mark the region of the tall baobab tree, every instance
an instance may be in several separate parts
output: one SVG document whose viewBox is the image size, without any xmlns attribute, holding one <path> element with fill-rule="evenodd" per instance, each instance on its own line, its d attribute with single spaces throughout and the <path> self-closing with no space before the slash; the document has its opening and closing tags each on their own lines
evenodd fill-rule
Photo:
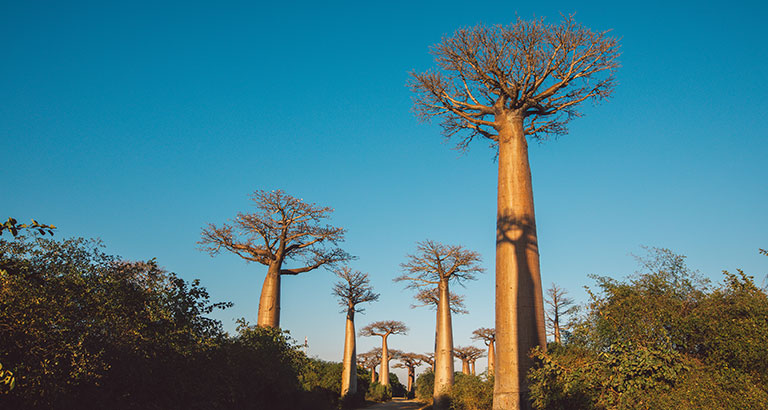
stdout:
<svg viewBox="0 0 768 410">
<path fill-rule="evenodd" d="M 484 351 L 474 346 L 467 346 L 465 347 L 458 347 L 454 348 L 454 353 L 462 362 L 462 373 L 469 375 L 475 375 L 474 364 L 476 360 L 484 355 Z"/>
<path fill-rule="evenodd" d="M 596 101 L 610 96 L 614 83 L 614 71 L 618 67 L 619 43 L 605 32 L 595 32 L 578 24 L 569 16 L 558 24 L 545 24 L 543 20 L 525 21 L 520 19 L 507 26 L 479 26 L 460 29 L 432 48 L 437 70 L 413 74 L 409 85 L 416 94 L 415 108 L 422 121 L 440 117 L 446 139 L 459 134 L 458 148 L 465 149 L 475 137 L 486 138 L 497 151 L 498 159 L 497 230 L 496 235 L 496 299 L 497 360 L 493 410 L 509 410 L 530 407 L 526 375 L 533 362 L 527 353 L 535 346 L 546 346 L 543 300 L 527 138 L 541 141 L 549 135 L 565 134 L 567 121 L 581 115 L 575 108 L 584 101 Z"/>
<path fill-rule="evenodd" d="M 379 350 L 374 349 L 368 352 L 362 353 L 357 355 L 357 360 L 360 364 L 363 367 L 370 370 L 371 374 L 371 385 L 377 381 L 376 372 L 376 367 L 380 364 L 381 360 L 380 355 L 381 352 L 379 347 Z"/>
<path fill-rule="evenodd" d="M 407 334 L 408 329 L 405 324 L 399 321 L 393 321 L 380 321 L 372 323 L 360 330 L 360 336 L 379 336 L 382 338 L 381 357 L 381 363 L 379 383 L 382 385 L 389 386 L 389 371 L 390 349 L 388 349 L 388 338 L 390 335 Z"/>
<path fill-rule="evenodd" d="M 479 340 L 483 341 L 486 346 L 488 346 L 488 351 L 487 355 L 488 359 L 488 366 L 487 371 L 489 375 L 494 373 L 495 357 L 495 329 L 491 328 L 479 328 L 475 330 L 474 329 L 472 339 L 475 340 Z"/>
<path fill-rule="evenodd" d="M 296 275 L 313 270 L 325 265 L 331 265 L 351 259 L 350 255 L 335 246 L 344 239 L 344 229 L 327 225 L 320 225 L 322 220 L 328 218 L 333 210 L 328 207 L 322 207 L 288 195 L 281 190 L 271 191 L 258 190 L 250 196 L 257 210 L 253 213 L 238 213 L 235 219 L 218 227 L 212 223 L 202 229 L 199 245 L 213 256 L 225 249 L 250 262 L 255 262 L 268 266 L 260 297 L 257 325 L 263 327 L 279 327 L 281 276 L 286 275 Z M 302 262 L 302 267 L 288 269 L 282 266 L 287 261 Z"/>
<path fill-rule="evenodd" d="M 346 314 L 345 341 L 344 345 L 341 396 L 357 393 L 356 333 L 354 323 L 355 312 L 363 313 L 364 309 L 358 307 L 359 304 L 378 300 L 380 294 L 374 293 L 367 274 L 357 271 L 353 272 L 350 268 L 345 266 L 334 272 L 341 280 L 334 285 L 333 294 L 338 297 L 340 305 L 344 307 Z"/>
<path fill-rule="evenodd" d="M 394 280 L 408 282 L 407 287 L 421 289 L 425 288 L 429 289 L 438 288 L 437 322 L 437 335 L 435 355 L 435 377 L 433 397 L 433 405 L 436 410 L 447 409 L 449 405 L 449 392 L 453 384 L 453 339 L 450 300 L 449 282 L 463 283 L 464 281 L 476 279 L 475 274 L 483 271 L 479 264 L 481 260 L 479 253 L 454 245 L 445 245 L 432 241 L 417 242 L 417 254 L 408 255 L 408 261 L 401 265 L 404 273 Z"/>
<path fill-rule="evenodd" d="M 407 387 L 408 397 L 413 392 L 415 375 L 415 368 L 422 364 L 424 359 L 423 355 L 414 353 L 404 352 L 399 355 L 398 359 L 400 363 L 394 365 L 394 367 L 407 369 Z"/>
<path fill-rule="evenodd" d="M 546 290 L 545 301 L 548 307 L 545 313 L 547 320 L 547 326 L 549 334 L 553 336 L 554 342 L 561 343 L 561 331 L 569 328 L 562 323 L 564 318 L 573 314 L 577 311 L 578 307 L 574 305 L 574 300 L 567 296 L 567 290 L 563 289 L 552 283 L 550 287 Z"/>
</svg>

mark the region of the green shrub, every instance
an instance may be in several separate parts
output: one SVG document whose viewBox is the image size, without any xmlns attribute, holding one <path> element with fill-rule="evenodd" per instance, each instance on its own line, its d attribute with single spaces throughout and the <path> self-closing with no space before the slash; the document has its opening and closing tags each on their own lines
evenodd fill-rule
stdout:
<svg viewBox="0 0 768 410">
<path fill-rule="evenodd" d="M 549 410 L 566 409 L 729 409 L 766 408 L 768 398 L 768 295 L 740 270 L 736 275 L 724 271 L 725 280 L 714 288 L 685 266 L 684 257 L 665 249 L 650 248 L 648 258 L 640 258 L 644 270 L 623 281 L 596 276 L 599 292 L 590 292 L 592 299 L 585 316 L 574 322 L 572 337 L 563 345 L 552 344 L 547 352 L 537 350 L 532 353 L 539 363 L 529 374 L 531 397 L 536 408 Z"/>
<path fill-rule="evenodd" d="M 451 392 L 451 408 L 455 410 L 491 410 L 493 402 L 493 396 L 494 382 L 493 378 L 485 380 L 478 376 L 466 375 L 462 373 L 456 373 L 454 380 L 454 385 Z"/>
<path fill-rule="evenodd" d="M 375 381 L 370 387 L 365 399 L 378 402 L 383 402 L 391 400 L 392 394 L 391 387 L 389 386 L 382 385 Z"/>
<path fill-rule="evenodd" d="M 422 402 L 427 403 L 431 403 L 433 397 L 434 387 L 434 374 L 430 368 L 429 370 L 425 372 L 418 375 L 415 382 L 415 393 L 416 399 Z"/>
</svg>

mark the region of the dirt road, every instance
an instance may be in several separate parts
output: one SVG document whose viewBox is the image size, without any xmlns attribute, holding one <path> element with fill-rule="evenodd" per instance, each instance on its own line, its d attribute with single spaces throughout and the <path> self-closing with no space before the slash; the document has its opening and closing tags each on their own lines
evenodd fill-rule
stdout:
<svg viewBox="0 0 768 410">
<path fill-rule="evenodd" d="M 393 398 L 391 402 L 377 404 L 363 409 L 357 409 L 360 410 L 417 410 L 424 406 L 423 404 L 414 400 L 407 400 L 400 398 Z"/>
</svg>

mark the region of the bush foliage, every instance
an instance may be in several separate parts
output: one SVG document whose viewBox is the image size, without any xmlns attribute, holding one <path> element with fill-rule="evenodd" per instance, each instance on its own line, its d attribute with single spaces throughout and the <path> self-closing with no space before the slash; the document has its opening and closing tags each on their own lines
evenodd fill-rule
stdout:
<svg viewBox="0 0 768 410">
<path fill-rule="evenodd" d="M 214 309 L 228 307 L 228 303 L 210 303 L 208 292 L 196 281 L 188 282 L 160 268 L 156 261 L 129 262 L 103 252 L 103 245 L 97 241 L 79 238 L 59 240 L 21 237 L 11 241 L 0 240 L 0 360 L 3 378 L 12 377 L 0 392 L 0 408 L 29 409 L 277 409 L 331 409 L 362 404 L 370 377 L 365 370 L 358 369 L 358 386 L 362 393 L 339 402 L 341 364 L 307 359 L 289 335 L 279 329 L 254 327 L 241 320 L 234 336 L 224 333 L 220 323 L 207 317 Z M 8 389 L 13 380 L 16 388 Z"/>
<path fill-rule="evenodd" d="M 685 265 L 683 257 L 665 249 L 652 248 L 647 257 L 639 259 L 643 269 L 626 281 L 595 277 L 599 291 L 593 293 L 585 315 L 574 323 L 573 332 L 563 346 L 551 344 L 547 353 L 537 349 L 534 354 L 541 364 L 530 373 L 532 399 L 537 409 L 657 409 L 666 408 L 689 409 L 729 409 L 764 408 L 768 400 L 768 296 L 745 274 L 724 272 L 724 282 L 713 287 Z"/>
</svg>

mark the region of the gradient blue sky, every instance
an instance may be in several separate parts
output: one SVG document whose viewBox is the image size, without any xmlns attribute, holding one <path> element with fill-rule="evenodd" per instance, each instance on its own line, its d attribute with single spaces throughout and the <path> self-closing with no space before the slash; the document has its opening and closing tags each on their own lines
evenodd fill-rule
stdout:
<svg viewBox="0 0 768 410">
<path fill-rule="evenodd" d="M 374 320 L 400 319 L 412 327 L 409 336 L 393 336 L 389 346 L 419 353 L 433 350 L 434 312 L 409 308 L 412 293 L 392 281 L 416 241 L 427 239 L 460 244 L 482 253 L 487 273 L 457 292 L 465 294 L 470 314 L 453 318 L 456 345 L 468 345 L 473 328 L 493 326 L 493 278 L 496 172 L 492 151 L 480 140 L 464 155 L 444 143 L 437 124 L 420 124 L 413 115 L 407 73 L 432 67 L 429 47 L 461 26 L 503 23 L 539 15 L 558 21 L 560 13 L 576 13 L 576 19 L 594 30 L 608 30 L 621 39 L 623 53 L 614 98 L 598 106 L 584 105 L 585 116 L 572 122 L 569 135 L 530 148 L 544 283 L 557 282 L 583 302 L 589 273 L 620 276 L 633 272 L 640 245 L 667 247 L 689 256 L 690 265 L 718 281 L 721 270 L 740 268 L 764 279 L 768 262 L 756 249 L 768 247 L 768 192 L 766 104 L 768 54 L 765 47 L 766 6 L 760 2 L 592 2 L 478 2 L 469 9 L 466 2 L 233 2 L 57 2 L 1 1 L 0 8 L 0 139 L 3 153 L 1 210 L 8 216 L 58 225 L 57 237 L 101 237 L 111 252 L 132 260 L 156 257 L 163 266 L 187 279 L 200 278 L 216 301 L 234 301 L 235 307 L 216 314 L 230 331 L 239 316 L 254 321 L 265 268 L 228 255 L 212 258 L 195 248 L 201 227 L 208 222 L 220 223 L 249 208 L 248 194 L 257 189 L 277 189 L 335 209 L 333 223 L 349 229 L 345 249 L 360 258 L 350 266 L 369 273 L 381 299 L 358 318 L 358 328 Z M 282 323 L 299 340 L 309 337 L 310 354 L 328 360 L 341 360 L 344 318 L 330 293 L 334 276 L 323 270 L 284 279 Z M 379 341 L 360 337 L 358 351 L 366 351 Z"/>
</svg>

